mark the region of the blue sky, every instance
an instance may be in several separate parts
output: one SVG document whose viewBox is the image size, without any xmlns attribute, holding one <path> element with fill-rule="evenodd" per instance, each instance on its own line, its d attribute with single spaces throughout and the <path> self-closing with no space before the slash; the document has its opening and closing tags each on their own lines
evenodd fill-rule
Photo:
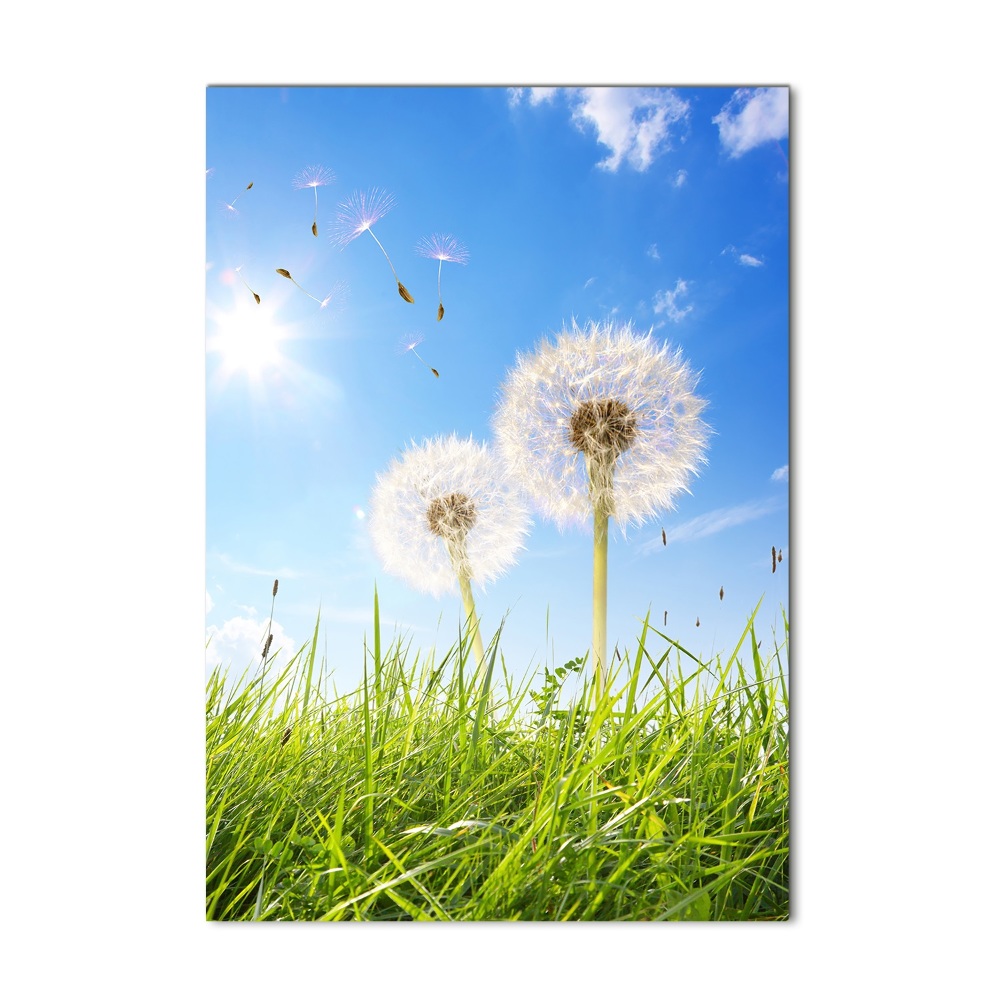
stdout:
<svg viewBox="0 0 1000 1000">
<path fill-rule="evenodd" d="M 209 666 L 220 660 L 239 670 L 256 659 L 267 627 L 273 578 L 281 580 L 271 631 L 288 652 L 307 640 L 321 612 L 321 642 L 341 691 L 357 684 L 376 582 L 385 629 L 397 628 L 425 652 L 452 643 L 462 611 L 458 595 L 433 600 L 382 571 L 368 537 L 367 506 L 376 477 L 410 442 L 452 433 L 489 442 L 499 384 L 519 353 L 571 323 L 619 321 L 678 347 L 697 371 L 712 430 L 708 464 L 671 511 L 610 541 L 608 646 L 633 647 L 645 613 L 685 647 L 705 657 L 729 650 L 759 599 L 758 632 L 768 638 L 789 605 L 789 227 L 788 96 L 785 88 L 226 87 L 207 90 L 206 233 L 206 595 Z M 502 651 L 514 674 L 586 653 L 590 639 L 590 538 L 587 530 L 560 532 L 537 515 L 518 565 L 475 597 L 487 634 L 506 616 Z M 395 206 L 371 227 L 387 255 L 366 232 L 342 248 L 333 241 L 341 202 L 375 187 L 392 195 Z M 438 264 L 416 253 L 418 242 L 437 234 L 451 235 L 468 249 L 468 263 L 445 262 L 440 272 L 444 318 L 438 323 Z M 335 176 L 319 188 L 301 188 L 294 180 L 315 166 Z M 418 356 L 441 373 L 438 379 L 400 344 L 419 337 Z M 415 299 L 411 305 L 398 296 L 393 269 Z M 781 548 L 785 559 L 772 574 L 770 546 Z"/>
</svg>

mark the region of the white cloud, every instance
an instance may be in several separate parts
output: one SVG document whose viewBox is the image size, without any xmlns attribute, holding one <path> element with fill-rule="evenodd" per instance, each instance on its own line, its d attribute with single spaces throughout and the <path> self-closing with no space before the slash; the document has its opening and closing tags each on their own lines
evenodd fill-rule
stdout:
<svg viewBox="0 0 1000 1000">
<path fill-rule="evenodd" d="M 221 626 L 209 626 L 206 631 L 207 646 L 206 653 L 206 669 L 210 670 L 220 664 L 225 668 L 231 667 L 239 673 L 246 667 L 259 664 L 268 633 L 268 618 L 238 617 L 226 620 Z M 268 658 L 280 650 L 279 661 L 286 662 L 298 648 L 277 621 L 271 621 L 270 632 L 273 636 Z"/>
<path fill-rule="evenodd" d="M 674 181 L 674 186 L 679 188 L 685 184 L 687 179 L 688 174 L 685 169 L 680 169 L 675 176 Z"/>
<path fill-rule="evenodd" d="M 529 105 L 536 107 L 544 103 L 555 103 L 557 95 L 564 93 L 570 105 L 572 120 L 581 131 L 595 131 L 598 142 L 611 151 L 597 166 L 611 172 L 616 172 L 623 162 L 641 172 L 647 170 L 657 157 L 671 149 L 672 128 L 688 118 L 690 105 L 670 89 L 658 88 L 614 87 L 579 88 L 537 87 L 531 88 L 508 88 L 508 105 L 515 108 L 527 98 Z M 674 184 L 679 187 L 687 177 L 686 172 L 682 170 L 675 177 Z"/>
<path fill-rule="evenodd" d="M 693 310 L 693 305 L 688 305 L 682 309 L 677 306 L 676 300 L 679 296 L 686 295 L 688 290 L 688 283 L 682 279 L 678 279 L 672 291 L 659 291 L 655 293 L 653 303 L 654 313 L 658 314 L 665 311 L 669 319 L 676 323 Z"/>
<path fill-rule="evenodd" d="M 508 103 L 509 107 L 517 107 L 527 95 L 530 106 L 536 106 L 547 101 L 553 102 L 560 88 L 556 87 L 507 87 Z"/>
<path fill-rule="evenodd" d="M 672 527 L 668 524 L 666 530 L 668 545 L 675 543 L 695 541 L 768 515 L 785 507 L 785 501 L 777 497 L 741 504 L 730 507 L 717 509 L 691 519 Z M 657 529 L 654 538 L 643 543 L 638 550 L 641 555 L 649 555 L 661 551 L 663 547 L 660 533 Z"/>
<path fill-rule="evenodd" d="M 764 261 L 745 253 L 739 256 L 738 261 L 742 266 L 758 267 L 763 266 Z"/>
<path fill-rule="evenodd" d="M 583 287 L 585 289 L 589 287 L 596 281 L 596 276 L 588 278 Z"/>
<path fill-rule="evenodd" d="M 737 158 L 759 145 L 769 141 L 785 138 L 788 134 L 789 95 L 786 87 L 772 88 L 738 89 L 717 115 L 711 120 L 718 125 L 722 146 L 731 158 Z"/>
<path fill-rule="evenodd" d="M 574 92 L 571 99 L 573 104 L 572 119 L 583 130 L 589 127 L 596 129 L 598 141 L 612 151 L 598 166 L 612 172 L 616 171 L 623 161 L 639 171 L 645 171 L 658 155 L 671 149 L 671 127 L 687 118 L 690 105 L 669 89 L 614 87 L 582 88 Z"/>
<path fill-rule="evenodd" d="M 777 482 L 787 482 L 789 477 L 789 467 L 786 463 L 786 465 L 775 470 L 770 477 L 771 480 Z"/>
<path fill-rule="evenodd" d="M 657 245 L 656 243 L 650 245 L 647 249 L 646 254 L 655 261 L 661 260 Z"/>
<path fill-rule="evenodd" d="M 232 572 L 282 579 L 298 579 L 303 574 L 287 567 L 283 567 L 276 569 L 264 569 L 238 562 L 225 553 L 220 553 L 219 558 L 223 565 Z"/>
</svg>

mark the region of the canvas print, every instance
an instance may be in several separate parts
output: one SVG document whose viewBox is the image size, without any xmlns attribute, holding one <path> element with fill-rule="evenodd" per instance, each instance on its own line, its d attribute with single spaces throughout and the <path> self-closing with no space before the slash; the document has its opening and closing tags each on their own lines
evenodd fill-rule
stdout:
<svg viewBox="0 0 1000 1000">
<path fill-rule="evenodd" d="M 790 514 L 789 499 L 789 88 L 746 86 L 209 86 L 206 96 L 206 919 L 221 921 L 783 921 L 790 917 L 789 636 Z"/>
</svg>

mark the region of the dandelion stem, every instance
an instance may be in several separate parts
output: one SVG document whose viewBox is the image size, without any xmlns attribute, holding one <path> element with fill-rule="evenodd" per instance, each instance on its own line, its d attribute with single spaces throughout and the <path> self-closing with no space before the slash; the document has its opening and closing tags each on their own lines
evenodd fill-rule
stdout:
<svg viewBox="0 0 1000 1000">
<path fill-rule="evenodd" d="M 598 702 L 603 694 L 605 671 L 607 656 L 607 579 L 608 527 L 609 517 L 607 512 L 600 504 L 594 508 L 594 555 L 593 578 L 593 638 L 594 664 Z"/>
<path fill-rule="evenodd" d="M 382 251 L 389 265 L 395 279 L 401 296 L 406 301 L 412 303 L 413 299 L 403 285 L 395 271 L 387 252 L 370 227 L 367 230 Z"/>
<path fill-rule="evenodd" d="M 477 664 L 476 683 L 480 681 L 480 673 L 484 669 L 485 655 L 469 577 L 465 574 L 459 573 L 458 578 L 466 620 L 470 623 L 472 633 L 473 653 Z"/>
</svg>

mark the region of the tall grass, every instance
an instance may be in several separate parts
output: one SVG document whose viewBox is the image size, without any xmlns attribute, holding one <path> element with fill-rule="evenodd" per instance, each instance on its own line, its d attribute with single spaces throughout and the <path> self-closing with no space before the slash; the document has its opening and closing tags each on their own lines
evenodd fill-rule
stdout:
<svg viewBox="0 0 1000 1000">
<path fill-rule="evenodd" d="M 317 632 L 281 671 L 272 666 L 233 685 L 218 668 L 207 685 L 207 918 L 213 920 L 776 920 L 788 918 L 788 696 L 783 659 L 788 623 L 765 657 L 759 649 L 752 615 L 729 660 L 702 663 L 646 621 L 634 652 L 609 669 L 601 694 L 580 659 L 516 685 L 499 651 L 499 632 L 490 644 L 481 678 L 464 638 L 438 659 L 423 657 L 397 636 L 383 649 L 376 596 L 373 642 L 366 651 L 360 689 L 345 695 L 330 694 L 327 663 L 317 661 Z M 581 687 L 567 700 L 568 680 L 579 675 Z M 654 659 L 653 642 L 667 650 Z"/>
</svg>

